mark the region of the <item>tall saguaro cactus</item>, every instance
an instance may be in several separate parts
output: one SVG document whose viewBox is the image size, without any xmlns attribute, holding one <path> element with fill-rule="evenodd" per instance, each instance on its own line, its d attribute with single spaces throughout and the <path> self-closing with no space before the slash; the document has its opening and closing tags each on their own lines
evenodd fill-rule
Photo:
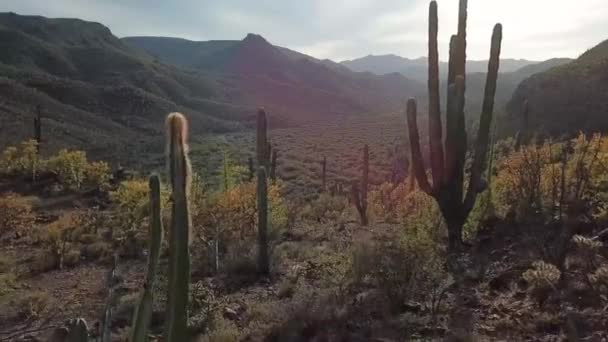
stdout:
<svg viewBox="0 0 608 342">
<path fill-rule="evenodd" d="M 187 341 L 187 310 L 190 274 L 189 236 L 190 232 L 189 191 L 191 172 L 190 162 L 188 156 L 187 133 L 188 127 L 186 118 L 181 113 L 171 113 L 167 119 L 167 158 L 170 180 L 172 188 L 172 210 L 171 231 L 169 245 L 169 263 L 167 313 L 165 331 L 165 341 Z"/>
<path fill-rule="evenodd" d="M 257 200 L 258 222 L 258 272 L 263 275 L 269 274 L 269 264 L 268 241 L 267 235 L 268 233 L 268 211 L 267 188 L 267 175 L 269 164 L 268 162 L 270 149 L 270 145 L 267 140 L 267 129 L 266 114 L 264 110 L 259 109 L 257 119 L 257 155 L 258 159 L 257 182 Z"/>
<path fill-rule="evenodd" d="M 269 150 L 268 146 L 267 137 L 267 127 L 266 114 L 263 109 L 259 109 L 257 115 L 257 127 L 256 148 L 258 167 L 262 166 L 266 168 L 268 167 L 268 162 L 267 164 Z"/>
<path fill-rule="evenodd" d="M 446 124 L 446 137 L 442 147 L 442 129 L 440 108 L 437 39 L 438 26 L 437 5 L 436 1 L 431 1 L 429 8 L 429 75 L 428 79 L 429 103 L 429 129 L 432 184 L 427 178 L 420 147 L 419 134 L 417 124 L 417 107 L 415 99 L 410 99 L 407 104 L 407 117 L 413 170 L 420 188 L 435 198 L 448 225 L 449 247 L 452 251 L 458 249 L 462 241 L 462 228 L 473 206 L 482 186 L 481 177 L 486 161 L 496 88 L 502 37 L 502 27 L 499 23 L 494 27 L 483 103 L 477 139 L 474 148 L 474 155 L 466 195 L 464 191 L 464 168 L 467 149 L 467 138 L 464 115 L 465 93 L 466 45 L 467 0 L 460 0 L 459 7 L 458 34 L 452 36 L 450 43 Z"/>
<path fill-rule="evenodd" d="M 157 267 L 159 259 L 162 242 L 163 230 L 161 212 L 160 183 L 160 179 L 158 175 L 152 175 L 149 180 L 150 196 L 150 218 L 149 241 L 149 248 L 147 269 L 147 273 L 140 300 L 134 314 L 133 325 L 129 341 L 132 342 L 144 342 L 148 340 L 147 335 L 153 308 L 153 290 L 156 279 Z"/>
<path fill-rule="evenodd" d="M 34 128 L 34 139 L 36 140 L 37 144 L 36 149 L 39 154 L 42 140 L 42 133 L 41 112 L 41 106 L 37 104 L 36 109 L 36 115 L 34 118 L 33 124 Z"/>
<path fill-rule="evenodd" d="M 362 176 L 360 189 L 357 181 L 353 181 L 352 190 L 353 201 L 358 212 L 361 220 L 361 224 L 364 226 L 368 225 L 367 208 L 368 179 L 369 173 L 369 151 L 367 143 L 363 150 Z"/>
</svg>

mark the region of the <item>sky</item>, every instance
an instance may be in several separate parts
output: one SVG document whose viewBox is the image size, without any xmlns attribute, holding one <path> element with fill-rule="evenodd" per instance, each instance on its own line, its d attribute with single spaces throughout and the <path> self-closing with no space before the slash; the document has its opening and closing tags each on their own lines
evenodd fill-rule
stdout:
<svg viewBox="0 0 608 342">
<path fill-rule="evenodd" d="M 167 36 L 198 40 L 243 39 L 249 32 L 260 34 L 274 45 L 282 46 L 320 58 L 327 58 L 337 61 L 371 55 L 394 54 L 409 58 L 416 58 L 427 54 L 428 7 L 429 0 L 168 0 L 0 0 L 0 12 L 41 15 L 49 17 L 72 17 L 99 22 L 108 26 L 116 36 Z M 488 59 L 490 40 L 493 25 L 498 22 L 503 24 L 503 57 L 542 60 L 557 57 L 576 57 L 608 37 L 608 0 L 469 0 L 468 55 L 469 59 Z M 458 0 L 438 0 L 440 53 L 442 59 L 447 59 L 449 37 L 456 29 Z"/>
</svg>

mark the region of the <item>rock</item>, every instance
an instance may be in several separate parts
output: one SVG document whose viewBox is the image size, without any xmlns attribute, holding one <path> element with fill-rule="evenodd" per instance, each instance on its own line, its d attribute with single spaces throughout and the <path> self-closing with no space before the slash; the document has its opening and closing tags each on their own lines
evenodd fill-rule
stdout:
<svg viewBox="0 0 608 342">
<path fill-rule="evenodd" d="M 229 307 L 225 307 L 224 309 L 224 313 L 223 314 L 224 318 L 234 321 L 238 321 L 240 317 L 237 309 Z"/>
<path fill-rule="evenodd" d="M 68 329 L 64 327 L 60 327 L 62 328 L 58 328 L 54 329 L 50 336 L 47 340 L 47 342 L 64 342 L 66 339 L 68 335 Z"/>
</svg>

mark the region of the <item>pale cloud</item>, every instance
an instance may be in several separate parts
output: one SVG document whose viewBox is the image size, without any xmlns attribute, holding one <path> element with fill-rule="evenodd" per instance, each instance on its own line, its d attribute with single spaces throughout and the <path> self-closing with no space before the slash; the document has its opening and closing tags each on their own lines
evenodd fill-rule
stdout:
<svg viewBox="0 0 608 342">
<path fill-rule="evenodd" d="M 176 1 L 154 0 L 1 0 L 0 11 L 11 11 L 23 14 L 35 14 L 53 17 L 75 17 L 103 23 L 119 36 L 146 35 L 175 36 L 197 40 L 220 39 L 240 39 L 250 32 L 261 34 L 274 44 L 291 48 L 317 57 L 338 60 L 355 58 L 370 54 L 395 54 L 411 58 L 426 55 L 428 15 L 428 0 L 303 0 L 299 1 L 285 0 L 186 0 Z M 602 0 L 469 0 L 468 57 L 475 59 L 487 59 L 492 26 L 499 21 L 504 25 L 503 57 L 542 59 L 554 57 L 575 57 L 608 37 L 608 1 Z M 440 54 L 445 60 L 450 35 L 456 30 L 458 0 L 439 0 L 440 34 Z"/>
</svg>

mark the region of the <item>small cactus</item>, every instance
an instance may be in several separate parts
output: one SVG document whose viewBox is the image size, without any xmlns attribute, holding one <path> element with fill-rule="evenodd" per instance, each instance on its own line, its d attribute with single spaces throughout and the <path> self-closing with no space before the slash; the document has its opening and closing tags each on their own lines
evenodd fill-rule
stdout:
<svg viewBox="0 0 608 342">
<path fill-rule="evenodd" d="M 70 320 L 67 325 L 67 336 L 65 340 L 67 342 L 88 342 L 88 327 L 86 321 L 82 318 L 77 318 L 79 319 Z"/>
<path fill-rule="evenodd" d="M 191 173 L 190 162 L 188 156 L 187 133 L 187 119 L 181 113 L 171 113 L 167 119 L 167 151 L 170 180 L 172 191 L 172 216 L 169 249 L 170 256 L 169 261 L 167 307 L 165 334 L 165 341 L 187 341 L 187 310 L 190 275 L 189 237 L 191 223 L 189 209 L 189 189 Z"/>
<path fill-rule="evenodd" d="M 147 332 L 152 314 L 153 304 L 153 294 L 154 284 L 156 280 L 157 267 L 159 259 L 162 242 L 163 230 L 161 212 L 160 183 L 160 179 L 158 175 L 152 175 L 149 180 L 150 194 L 150 216 L 149 249 L 147 269 L 147 273 L 140 300 L 134 314 L 133 325 L 129 341 L 132 342 L 144 342 L 148 340 Z"/>
<path fill-rule="evenodd" d="M 360 216 L 362 226 L 368 226 L 367 207 L 368 179 L 369 173 L 369 151 L 367 143 L 364 147 L 363 152 L 362 176 L 361 183 L 361 188 L 359 188 L 358 182 L 354 180 L 352 187 L 352 191 L 353 201 L 358 212 Z"/>
</svg>

